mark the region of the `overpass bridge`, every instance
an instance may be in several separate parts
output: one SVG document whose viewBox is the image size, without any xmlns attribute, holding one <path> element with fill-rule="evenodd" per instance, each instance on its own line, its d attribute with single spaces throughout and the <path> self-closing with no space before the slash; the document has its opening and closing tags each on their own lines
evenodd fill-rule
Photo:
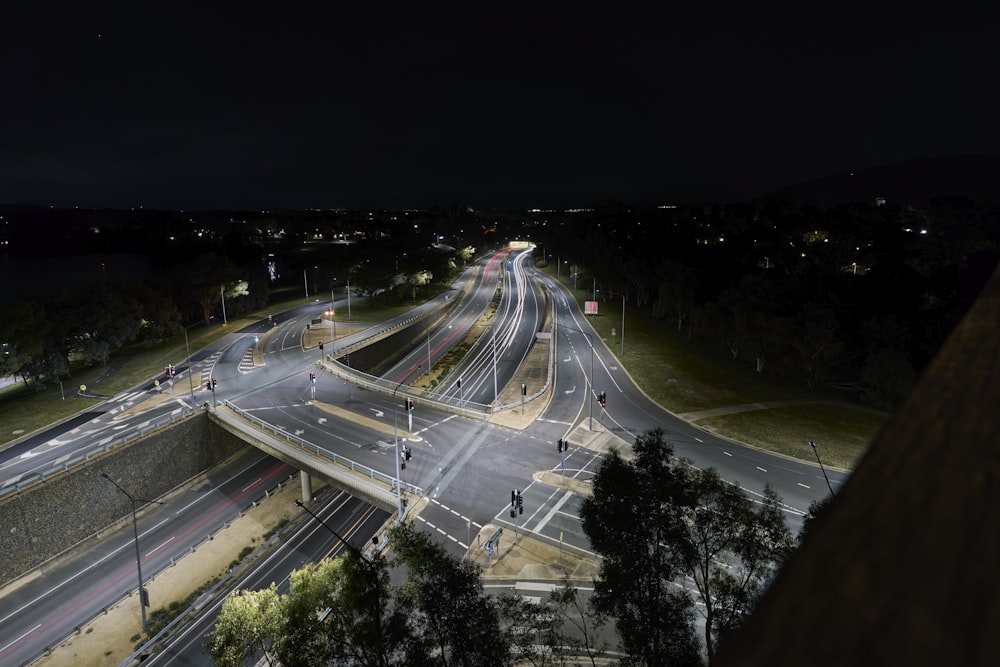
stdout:
<svg viewBox="0 0 1000 667">
<path fill-rule="evenodd" d="M 404 513 L 424 491 L 418 486 L 403 482 L 398 487 L 396 478 L 332 452 L 327 451 L 299 437 L 265 422 L 227 401 L 223 401 L 216 409 L 208 411 L 209 419 L 216 425 L 255 447 L 301 470 L 302 502 L 309 502 L 312 498 L 311 475 L 316 475 L 360 498 L 390 512 L 397 512 L 397 501 L 401 501 Z"/>
</svg>

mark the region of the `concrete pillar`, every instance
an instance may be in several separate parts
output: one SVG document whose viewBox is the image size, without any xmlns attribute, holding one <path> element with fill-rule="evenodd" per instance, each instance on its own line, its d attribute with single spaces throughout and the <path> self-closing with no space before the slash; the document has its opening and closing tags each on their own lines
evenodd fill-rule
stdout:
<svg viewBox="0 0 1000 667">
<path fill-rule="evenodd" d="M 307 504 L 311 502 L 313 498 L 312 494 L 311 477 L 307 471 L 302 470 L 300 473 L 302 502 Z"/>
</svg>

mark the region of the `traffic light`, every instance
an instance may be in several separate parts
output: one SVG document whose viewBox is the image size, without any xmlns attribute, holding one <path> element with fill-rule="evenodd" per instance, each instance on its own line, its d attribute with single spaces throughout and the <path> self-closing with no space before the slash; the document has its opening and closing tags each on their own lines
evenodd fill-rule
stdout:
<svg viewBox="0 0 1000 667">
<path fill-rule="evenodd" d="M 602 408 L 606 408 L 606 393 L 605 391 L 601 391 L 599 397 L 599 401 L 600 403 Z"/>
<path fill-rule="evenodd" d="M 515 519 L 516 515 L 517 500 L 518 496 L 518 492 L 516 489 L 511 491 L 511 502 L 510 517 Z"/>
<path fill-rule="evenodd" d="M 321 341 L 320 340 L 318 348 L 322 351 L 324 348 L 324 343 Z"/>
<path fill-rule="evenodd" d="M 404 451 L 406 461 L 410 461 L 412 458 L 412 452 L 411 448 L 407 447 Z"/>
<path fill-rule="evenodd" d="M 408 399 L 407 404 L 407 408 L 410 412 L 414 410 L 414 402 L 412 399 Z"/>
<path fill-rule="evenodd" d="M 523 496 L 519 492 L 516 499 L 517 501 L 517 506 L 518 512 L 519 514 L 523 514 Z"/>
<path fill-rule="evenodd" d="M 563 452 L 568 451 L 568 440 L 562 439 L 558 439 L 558 450 L 560 453 Z"/>
<path fill-rule="evenodd" d="M 170 375 L 170 366 L 166 366 L 164 370 L 165 377 Z"/>
<path fill-rule="evenodd" d="M 314 372 L 310 372 L 309 377 L 310 380 L 314 385 L 317 381 L 317 377 L 315 373 Z"/>
<path fill-rule="evenodd" d="M 206 390 L 212 390 L 212 386 L 211 382 L 207 381 L 206 380 L 205 386 Z"/>
<path fill-rule="evenodd" d="M 217 380 L 214 378 L 211 379 L 212 390 L 214 391 L 217 384 Z"/>
</svg>

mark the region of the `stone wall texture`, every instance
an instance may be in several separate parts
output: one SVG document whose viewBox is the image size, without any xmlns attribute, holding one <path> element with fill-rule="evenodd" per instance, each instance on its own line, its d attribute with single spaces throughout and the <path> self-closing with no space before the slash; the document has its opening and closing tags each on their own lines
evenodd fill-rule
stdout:
<svg viewBox="0 0 1000 667">
<path fill-rule="evenodd" d="M 132 509 L 129 499 L 100 474 L 106 473 L 136 499 L 154 500 L 249 446 L 241 440 L 210 423 L 206 413 L 200 412 L 173 424 L 58 476 L 51 478 L 0 503 L 0 586 L 38 567 L 131 513 Z"/>
</svg>

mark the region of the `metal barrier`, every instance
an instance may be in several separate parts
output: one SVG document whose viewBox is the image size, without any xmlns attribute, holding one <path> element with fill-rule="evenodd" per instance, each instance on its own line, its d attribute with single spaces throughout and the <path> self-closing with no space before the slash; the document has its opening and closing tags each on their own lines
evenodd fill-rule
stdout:
<svg viewBox="0 0 1000 667">
<path fill-rule="evenodd" d="M 271 425 L 257 417 L 237 407 L 226 399 L 223 404 L 239 416 L 253 424 L 256 428 L 281 438 L 290 443 L 294 444 L 313 455 L 339 465 L 349 468 L 352 472 L 359 473 L 373 480 L 377 480 L 395 488 L 396 478 L 337 454 L 324 449 L 298 436 Z M 424 495 L 421 487 L 405 482 L 401 482 L 400 487 L 417 496 Z"/>
<path fill-rule="evenodd" d="M 104 455 L 116 448 L 127 444 L 136 439 L 167 427 L 179 419 L 184 419 L 194 414 L 195 410 L 191 409 L 174 415 L 170 414 L 146 427 L 115 436 L 106 442 L 99 442 L 65 461 L 55 462 L 50 470 L 36 472 L 7 487 L 0 489 L 0 503 L 9 496 L 15 495 L 27 490 L 35 485 L 71 471 L 75 467 L 85 464 L 95 457 Z"/>
</svg>

